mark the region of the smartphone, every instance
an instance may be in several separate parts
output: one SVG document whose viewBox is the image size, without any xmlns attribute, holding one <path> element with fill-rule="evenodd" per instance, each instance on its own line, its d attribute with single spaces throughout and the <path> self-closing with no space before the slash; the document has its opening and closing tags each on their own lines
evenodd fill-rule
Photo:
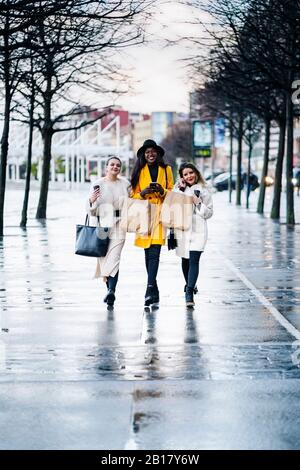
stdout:
<svg viewBox="0 0 300 470">
<path fill-rule="evenodd" d="M 100 188 L 100 186 L 98 185 L 96 185 L 94 186 L 93 187 L 94 190 L 99 190 Z"/>
<path fill-rule="evenodd" d="M 201 191 L 199 190 L 194 190 L 194 193 L 197 198 L 199 198 L 201 194 Z"/>
</svg>

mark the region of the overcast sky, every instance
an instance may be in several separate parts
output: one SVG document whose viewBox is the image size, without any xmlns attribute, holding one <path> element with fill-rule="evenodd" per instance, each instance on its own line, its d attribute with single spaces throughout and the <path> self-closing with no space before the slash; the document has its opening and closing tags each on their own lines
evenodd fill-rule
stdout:
<svg viewBox="0 0 300 470">
<path fill-rule="evenodd" d="M 121 57 L 116 58 L 132 77 L 132 92 L 117 98 L 107 94 L 98 94 L 86 92 L 86 90 L 76 89 L 74 99 L 82 103 L 97 107 L 109 106 L 114 104 L 132 112 L 150 113 L 154 111 L 164 111 L 189 112 L 189 92 L 193 89 L 191 81 L 181 59 L 194 54 L 191 45 L 177 40 L 185 36 L 193 36 L 202 35 L 199 25 L 194 26 L 187 23 L 194 20 L 198 14 L 204 20 L 204 14 L 198 10 L 194 11 L 185 5 L 180 4 L 178 0 L 158 0 L 159 6 L 153 17 L 149 26 L 146 31 L 147 43 L 135 47 L 122 49 Z M 176 41 L 174 45 L 166 47 L 167 40 Z"/>
<path fill-rule="evenodd" d="M 148 113 L 154 111 L 175 111 L 188 112 L 189 106 L 189 101 L 188 94 L 191 88 L 186 71 L 178 60 L 186 55 L 186 51 L 184 47 L 179 44 L 167 48 L 163 48 L 158 39 L 154 40 L 154 38 L 171 38 L 173 41 L 179 34 L 186 34 L 188 26 L 184 23 L 191 18 L 191 13 L 188 7 L 183 6 L 174 1 L 167 4 L 162 3 L 148 31 L 153 39 L 149 45 L 144 45 L 133 48 L 129 51 L 128 63 L 134 67 L 133 76 L 138 83 L 134 86 L 135 95 L 131 96 L 126 95 L 118 99 L 117 104 L 121 105 L 128 110 Z"/>
</svg>

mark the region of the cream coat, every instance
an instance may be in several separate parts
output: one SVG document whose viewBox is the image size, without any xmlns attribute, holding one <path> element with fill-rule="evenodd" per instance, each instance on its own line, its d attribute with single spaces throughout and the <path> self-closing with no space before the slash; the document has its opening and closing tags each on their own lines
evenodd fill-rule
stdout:
<svg viewBox="0 0 300 470">
<path fill-rule="evenodd" d="M 90 226 L 97 226 L 97 216 L 99 216 L 101 227 L 110 227 L 110 241 L 108 251 L 106 256 L 97 259 L 95 278 L 102 277 L 105 282 L 108 276 L 115 276 L 119 269 L 121 252 L 125 242 L 126 234 L 120 227 L 120 218 L 115 217 L 115 210 L 121 210 L 124 202 L 124 198 L 128 198 L 128 192 L 130 183 L 124 178 L 119 178 L 114 183 L 103 178 L 93 182 L 90 191 L 89 198 L 93 191 L 93 187 L 98 184 L 100 187 L 100 196 L 91 206 L 88 198 L 86 208 L 90 218 Z"/>
<path fill-rule="evenodd" d="M 190 229 L 185 231 L 175 229 L 175 234 L 177 242 L 176 254 L 182 258 L 189 258 L 189 251 L 204 251 L 207 240 L 208 233 L 207 230 L 207 221 L 213 214 L 213 203 L 210 189 L 200 184 L 196 184 L 185 188 L 184 194 L 192 196 L 194 194 L 194 190 L 200 190 L 203 202 L 199 206 L 194 205 L 192 219 L 192 223 Z M 178 185 L 173 190 L 179 192 Z"/>
</svg>

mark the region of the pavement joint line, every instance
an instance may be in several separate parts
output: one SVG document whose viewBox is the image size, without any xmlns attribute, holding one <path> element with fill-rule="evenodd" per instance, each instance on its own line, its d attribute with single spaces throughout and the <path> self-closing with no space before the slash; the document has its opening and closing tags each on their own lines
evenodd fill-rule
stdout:
<svg viewBox="0 0 300 470">
<path fill-rule="evenodd" d="M 190 379 L 174 377 L 167 377 L 163 379 L 134 378 L 124 378 L 121 376 L 112 379 L 108 379 L 104 377 L 100 379 L 99 378 L 77 379 L 35 379 L 1 380 L 0 385 L 4 386 L 13 384 L 15 386 L 27 384 L 41 385 L 42 384 L 61 385 L 61 384 L 65 385 L 72 384 L 78 385 L 89 383 L 95 384 L 112 383 L 114 384 L 119 383 L 125 383 L 132 388 L 131 394 L 141 387 L 141 384 L 146 385 L 150 387 L 164 383 L 164 386 L 174 385 L 172 383 L 183 383 L 188 386 L 191 382 L 193 384 L 197 382 L 222 382 L 226 383 L 230 382 L 231 384 L 241 382 L 245 382 L 249 383 L 249 377 L 245 376 L 240 376 L 229 374 L 229 376 L 225 378 L 219 378 L 203 377 L 194 379 Z M 287 378 L 280 378 L 279 381 L 297 381 L 297 386 L 300 380 L 298 377 L 289 377 Z M 268 382 L 278 382 L 278 378 L 271 377 L 266 379 Z M 261 378 L 250 379 L 252 383 L 261 381 Z"/>
<path fill-rule="evenodd" d="M 121 377 L 116 380 L 115 378 L 111 379 L 105 379 L 99 380 L 99 378 L 89 379 L 54 379 L 52 380 L 48 379 L 38 380 L 34 379 L 14 380 L 6 380 L 0 381 L 0 385 L 8 385 L 12 384 L 16 386 L 26 384 L 55 384 L 53 385 L 69 384 L 94 383 L 102 384 L 103 382 L 108 383 L 120 383 L 125 382 L 131 385 L 133 391 L 140 387 L 142 383 L 150 387 L 153 385 L 162 385 L 162 379 L 151 379 L 151 380 L 143 378 L 139 379 L 132 379 L 128 380 Z M 211 379 L 203 378 L 198 379 L 185 379 L 184 382 L 186 383 L 193 382 L 191 383 L 202 381 L 211 381 Z M 175 382 L 182 382 L 182 379 L 174 378 L 169 378 L 164 380 L 164 383 Z M 248 381 L 247 377 L 240 379 L 236 379 L 239 381 Z M 226 379 L 218 379 L 218 380 L 226 382 L 228 381 L 227 377 Z M 292 378 L 288 380 L 300 380 L 298 379 L 292 379 Z M 278 380 L 276 379 L 267 379 L 270 380 Z"/>
<path fill-rule="evenodd" d="M 256 297 L 269 311 L 276 320 L 294 337 L 298 340 L 300 340 L 300 331 L 295 328 L 273 305 L 255 286 L 242 272 L 241 270 L 234 265 L 234 263 L 224 256 L 221 251 L 220 251 L 215 248 L 214 251 L 221 257 L 222 257 L 225 263 L 228 267 L 246 286 Z"/>
<path fill-rule="evenodd" d="M 226 347 L 230 348 L 237 347 L 272 347 L 291 346 L 291 341 L 284 341 L 278 342 L 274 341 L 270 342 L 244 342 L 246 343 L 232 342 L 224 343 L 223 341 L 218 343 L 206 341 L 203 341 L 198 343 L 186 343 L 182 342 L 178 343 L 157 343 L 153 344 L 149 343 L 140 343 L 142 344 L 130 343 L 117 344 L 113 345 L 108 343 L 101 344 L 101 348 L 119 349 L 126 348 L 134 349 L 138 349 L 142 347 L 153 348 L 173 348 L 186 347 L 188 346 L 192 348 L 198 347 Z M 61 347 L 57 348 L 53 347 L 53 350 L 57 353 L 61 352 L 61 349 L 66 350 L 69 348 L 65 347 Z M 24 349 L 19 347 L 14 352 L 19 352 Z M 86 346 L 90 352 L 90 345 L 86 345 Z M 68 349 L 74 350 L 74 345 Z M 47 348 L 45 352 L 49 352 Z M 93 346 L 98 348 L 98 345 Z M 37 351 L 41 348 L 36 348 Z"/>
</svg>

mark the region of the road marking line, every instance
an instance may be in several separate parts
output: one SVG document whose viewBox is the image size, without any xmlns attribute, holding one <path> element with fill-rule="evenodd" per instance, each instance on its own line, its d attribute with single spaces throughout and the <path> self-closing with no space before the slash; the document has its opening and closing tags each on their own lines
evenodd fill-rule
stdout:
<svg viewBox="0 0 300 470">
<path fill-rule="evenodd" d="M 300 340 L 300 332 L 275 308 L 272 304 L 252 283 L 235 265 L 218 250 L 214 249 L 216 253 L 223 258 L 225 263 L 229 268 L 246 286 L 269 311 L 276 320 L 293 336 L 298 340 Z"/>
</svg>

